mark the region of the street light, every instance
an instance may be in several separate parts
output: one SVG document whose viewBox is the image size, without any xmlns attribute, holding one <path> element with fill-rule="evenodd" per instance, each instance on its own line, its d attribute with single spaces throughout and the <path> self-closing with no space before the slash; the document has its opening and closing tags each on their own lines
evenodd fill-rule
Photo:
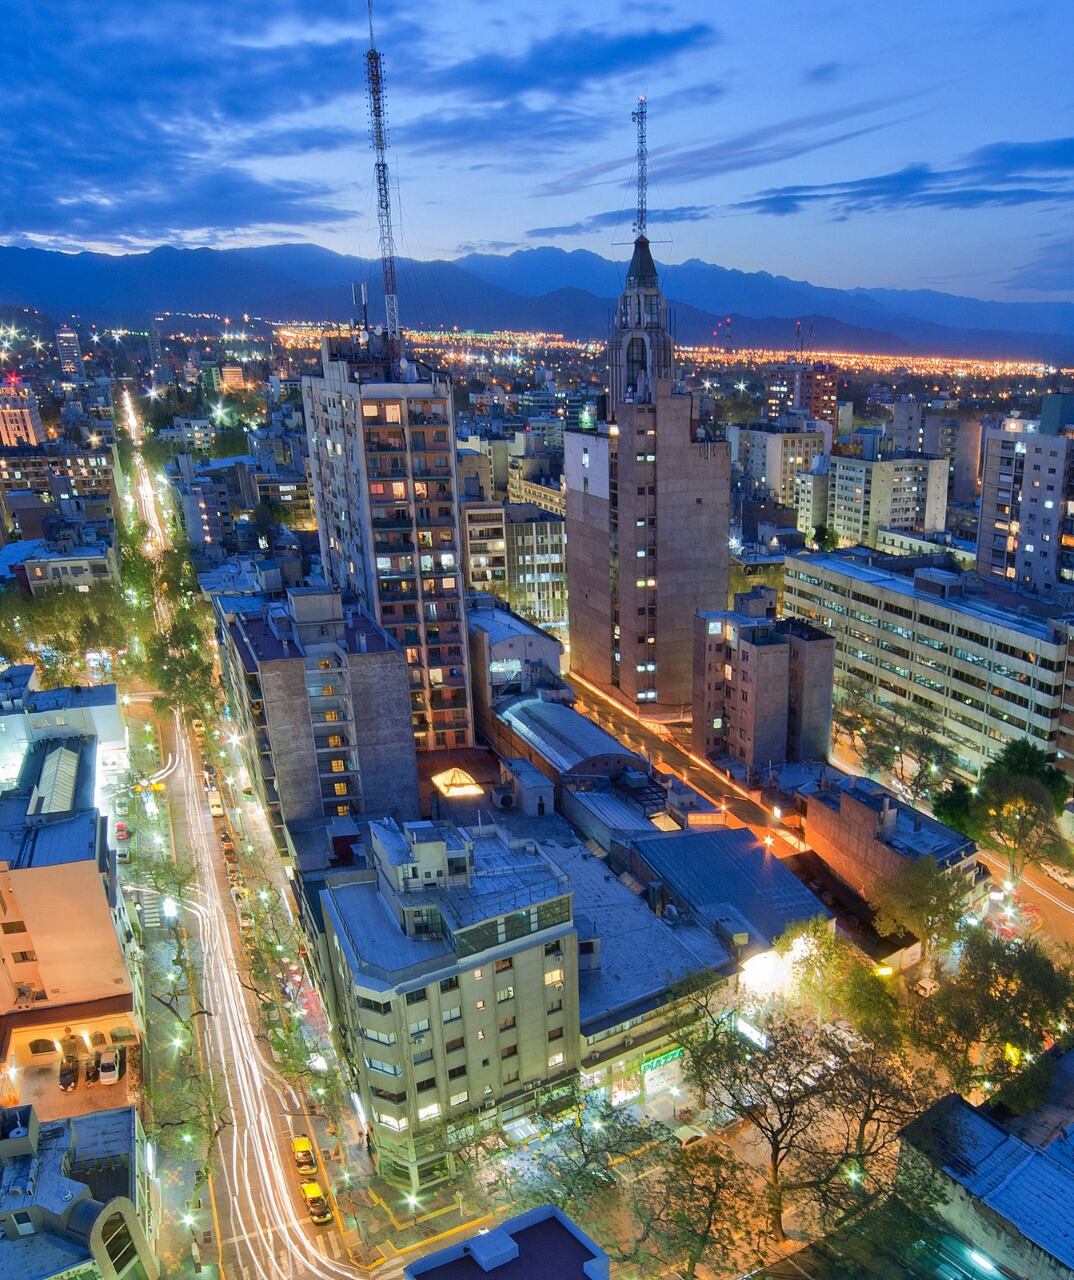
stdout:
<svg viewBox="0 0 1074 1280">
<path fill-rule="evenodd" d="M 161 907 L 161 912 L 165 919 L 174 920 L 178 917 L 178 904 L 175 898 L 169 895 L 162 900 Z"/>
</svg>

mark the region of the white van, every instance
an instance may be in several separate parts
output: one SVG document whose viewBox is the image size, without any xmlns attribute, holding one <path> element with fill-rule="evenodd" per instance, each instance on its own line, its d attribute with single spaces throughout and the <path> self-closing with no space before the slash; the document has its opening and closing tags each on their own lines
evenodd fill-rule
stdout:
<svg viewBox="0 0 1074 1280">
<path fill-rule="evenodd" d="M 1074 871 L 1048 861 L 1043 861 L 1039 864 L 1042 872 L 1051 879 L 1069 888 L 1074 888 Z"/>
<path fill-rule="evenodd" d="M 210 814 L 215 818 L 220 818 L 224 817 L 224 809 L 219 791 L 214 789 L 208 792 L 208 799 Z"/>
</svg>

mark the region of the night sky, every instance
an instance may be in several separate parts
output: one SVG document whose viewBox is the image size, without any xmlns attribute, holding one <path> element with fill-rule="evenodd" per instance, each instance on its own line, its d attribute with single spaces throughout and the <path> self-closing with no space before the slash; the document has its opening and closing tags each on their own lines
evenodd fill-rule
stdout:
<svg viewBox="0 0 1074 1280">
<path fill-rule="evenodd" d="M 629 112 L 638 93 L 649 95 L 651 233 L 666 260 L 695 258 L 831 284 L 936 288 L 988 297 L 1074 299 L 1074 76 L 1074 6 L 1066 0 L 1020 5 L 1014 0 L 902 0 L 898 3 L 672 2 L 453 0 L 423 4 L 380 0 L 376 23 L 387 66 L 393 166 L 401 196 L 399 253 L 424 258 L 552 244 L 622 257 L 632 217 L 633 133 Z M 228 246 L 302 240 L 369 256 L 377 251 L 362 60 L 368 43 L 364 4 L 269 0 L 7 0 L 3 5 L 0 242 L 121 251 L 163 244 Z"/>
</svg>

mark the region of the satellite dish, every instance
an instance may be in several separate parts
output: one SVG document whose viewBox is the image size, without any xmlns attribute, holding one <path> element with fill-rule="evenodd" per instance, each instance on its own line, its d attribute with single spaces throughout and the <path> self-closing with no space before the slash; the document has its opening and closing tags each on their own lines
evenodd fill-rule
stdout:
<svg viewBox="0 0 1074 1280">
<path fill-rule="evenodd" d="M 374 332 L 377 336 L 381 336 L 383 333 L 383 326 L 377 324 L 374 328 Z"/>
</svg>

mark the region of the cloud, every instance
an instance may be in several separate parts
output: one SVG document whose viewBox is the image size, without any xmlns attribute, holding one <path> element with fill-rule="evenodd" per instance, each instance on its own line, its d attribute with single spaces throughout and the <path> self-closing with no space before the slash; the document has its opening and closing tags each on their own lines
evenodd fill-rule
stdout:
<svg viewBox="0 0 1074 1280">
<path fill-rule="evenodd" d="M 706 180 L 714 176 L 787 161 L 888 126 L 890 121 L 846 129 L 835 128 L 905 102 L 907 97 L 879 99 L 781 120 L 702 144 L 681 148 L 658 149 L 651 153 L 649 171 L 651 181 L 674 183 Z M 634 164 L 632 154 L 573 171 L 540 186 L 537 193 L 541 195 L 565 195 L 589 187 L 622 180 L 607 175 L 620 174 Z"/>
<path fill-rule="evenodd" d="M 1028 142 L 999 142 L 977 149 L 947 170 L 918 162 L 886 174 L 823 184 L 803 184 L 769 188 L 735 206 L 743 210 L 782 216 L 792 215 L 812 206 L 823 207 L 842 217 L 857 213 L 914 209 L 970 210 L 989 207 L 1014 207 L 1052 203 L 1065 203 L 1074 198 L 1074 138 L 1061 138 Z"/>
<path fill-rule="evenodd" d="M 803 81 L 807 83 L 824 85 L 834 83 L 844 78 L 849 69 L 845 64 L 835 61 L 827 61 L 808 68 L 803 72 Z"/>
<path fill-rule="evenodd" d="M 515 241 L 497 240 L 485 240 L 457 244 L 455 253 L 462 255 L 474 253 L 497 253 L 516 249 L 520 247 L 519 243 Z"/>
<path fill-rule="evenodd" d="M 587 112 L 574 107 L 562 106 L 554 110 L 540 109 L 513 101 L 458 111 L 436 111 L 393 127 L 393 140 L 409 153 L 441 154 L 448 149 L 471 154 L 495 149 L 500 162 L 497 167 L 508 168 L 516 163 L 530 172 L 533 164 L 532 153 L 518 146 L 520 138 L 555 150 L 575 145 L 581 136 L 597 139 L 612 126 L 606 115 Z"/>
<path fill-rule="evenodd" d="M 1074 293 L 1074 238 L 1050 239 L 1030 261 L 1017 268 L 1005 282 L 1007 289 L 1062 293 Z"/>
<path fill-rule="evenodd" d="M 720 36 L 708 23 L 694 23 L 680 27 L 663 26 L 640 30 L 619 30 L 611 35 L 598 28 L 570 27 L 534 41 L 518 53 L 479 53 L 430 74 L 434 88 L 460 92 L 473 101 L 507 101 L 529 93 L 572 96 L 589 87 L 628 73 L 652 73 L 658 66 L 689 52 L 696 52 L 715 44 Z"/>
<path fill-rule="evenodd" d="M 579 236 L 611 227 L 626 226 L 630 224 L 631 214 L 629 210 L 611 210 L 589 216 L 572 224 L 534 228 L 524 232 L 527 239 L 549 239 Z M 664 209 L 649 209 L 648 216 L 653 223 L 676 223 L 705 221 L 712 214 L 712 207 L 688 205 Z"/>
</svg>

